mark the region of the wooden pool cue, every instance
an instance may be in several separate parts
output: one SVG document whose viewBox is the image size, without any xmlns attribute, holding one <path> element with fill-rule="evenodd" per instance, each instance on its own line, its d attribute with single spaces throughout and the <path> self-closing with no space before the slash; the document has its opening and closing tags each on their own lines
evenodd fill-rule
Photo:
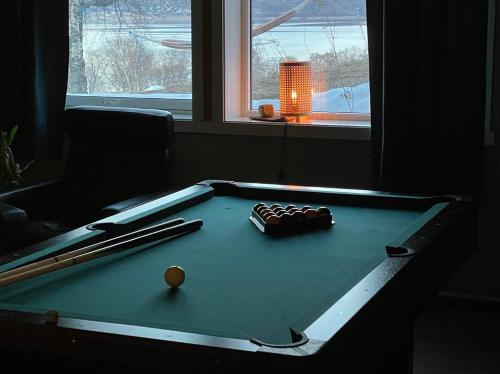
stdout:
<svg viewBox="0 0 500 374">
<path fill-rule="evenodd" d="M 75 265 L 90 261 L 97 258 L 104 256 L 111 253 L 116 253 L 130 248 L 136 246 L 147 244 L 153 242 L 167 239 L 194 231 L 198 229 L 203 225 L 203 221 L 199 220 L 194 220 L 171 227 L 164 228 L 147 234 L 123 241 L 72 257 L 59 262 L 56 262 L 48 265 L 0 279 L 0 287 L 5 286 L 51 272 Z"/>
<path fill-rule="evenodd" d="M 103 246 L 112 244 L 114 242 L 120 242 L 137 236 L 142 235 L 159 230 L 163 228 L 171 227 L 183 223 L 185 219 L 180 218 L 138 230 L 112 238 L 96 243 L 68 252 L 42 260 L 25 265 L 0 273 L 0 280 L 14 275 L 32 270 L 71 258 L 85 253 Z"/>
</svg>

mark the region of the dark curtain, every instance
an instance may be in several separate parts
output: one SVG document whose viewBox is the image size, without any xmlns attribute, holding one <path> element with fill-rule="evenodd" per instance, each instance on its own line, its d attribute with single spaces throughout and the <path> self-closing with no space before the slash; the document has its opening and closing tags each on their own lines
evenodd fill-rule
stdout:
<svg viewBox="0 0 500 374">
<path fill-rule="evenodd" d="M 0 82 L 4 94 L 1 103 L 0 129 L 6 130 L 18 124 L 18 134 L 13 145 L 14 151 L 21 160 L 36 160 L 60 158 L 62 151 L 63 132 L 61 122 L 64 109 L 67 83 L 68 49 L 68 0 L 11 0 L 3 2 L 0 14 L 0 38 L 3 53 L 0 62 Z"/>
<path fill-rule="evenodd" d="M 481 175 L 482 146 L 484 126 L 487 13 L 487 0 L 414 0 L 410 1 L 390 0 L 367 0 L 371 79 L 373 166 L 374 187 L 382 190 L 436 194 L 443 193 L 477 194 Z"/>
</svg>

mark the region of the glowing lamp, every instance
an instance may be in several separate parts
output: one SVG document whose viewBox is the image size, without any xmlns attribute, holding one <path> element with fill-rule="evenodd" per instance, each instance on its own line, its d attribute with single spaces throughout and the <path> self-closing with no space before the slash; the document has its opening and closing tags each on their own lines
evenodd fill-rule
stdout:
<svg viewBox="0 0 500 374">
<path fill-rule="evenodd" d="M 300 117 L 308 115 L 312 112 L 312 77 L 311 66 L 309 62 L 301 61 L 286 61 L 279 64 L 279 89 L 280 111 L 282 116 L 295 116 L 297 122 L 300 122 Z"/>
</svg>

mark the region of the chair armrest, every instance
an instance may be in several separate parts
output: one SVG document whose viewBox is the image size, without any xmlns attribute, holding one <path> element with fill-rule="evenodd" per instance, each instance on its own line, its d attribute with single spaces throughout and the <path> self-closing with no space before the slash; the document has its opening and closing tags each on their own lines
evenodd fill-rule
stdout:
<svg viewBox="0 0 500 374">
<path fill-rule="evenodd" d="M 26 246 L 29 242 L 28 218 L 24 210 L 6 204 L 0 203 L 0 236 L 2 244 L 0 248 L 0 255 L 2 255 L 9 252 Z"/>
<path fill-rule="evenodd" d="M 148 194 L 138 196 L 122 201 L 109 205 L 101 209 L 100 213 L 100 217 L 103 218 L 120 213 L 127 210 L 161 197 L 169 193 L 167 192 L 160 193 Z"/>
<path fill-rule="evenodd" d="M 41 196 L 43 196 L 43 199 L 47 199 L 47 195 L 54 195 L 61 185 L 62 179 L 55 179 L 47 181 L 29 185 L 20 187 L 4 192 L 0 192 L 0 203 L 6 203 L 16 205 L 21 205 L 18 203 L 27 202 L 31 202 L 35 200 Z"/>
</svg>

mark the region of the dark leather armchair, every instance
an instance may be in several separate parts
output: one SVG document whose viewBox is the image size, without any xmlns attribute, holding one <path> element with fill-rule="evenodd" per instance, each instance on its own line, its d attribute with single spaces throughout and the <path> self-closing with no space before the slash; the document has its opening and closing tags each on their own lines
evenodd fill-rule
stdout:
<svg viewBox="0 0 500 374">
<path fill-rule="evenodd" d="M 64 121 L 65 131 L 69 142 L 64 176 L 61 180 L 23 188 L 0 195 L 0 231 L 10 248 L 0 248 L 0 252 L 33 243 L 39 242 L 77 227 L 119 212 L 153 199 L 167 189 L 168 167 L 168 153 L 173 131 L 173 117 L 168 111 L 121 108 L 107 108 L 87 106 L 81 106 L 66 110 Z"/>
</svg>

